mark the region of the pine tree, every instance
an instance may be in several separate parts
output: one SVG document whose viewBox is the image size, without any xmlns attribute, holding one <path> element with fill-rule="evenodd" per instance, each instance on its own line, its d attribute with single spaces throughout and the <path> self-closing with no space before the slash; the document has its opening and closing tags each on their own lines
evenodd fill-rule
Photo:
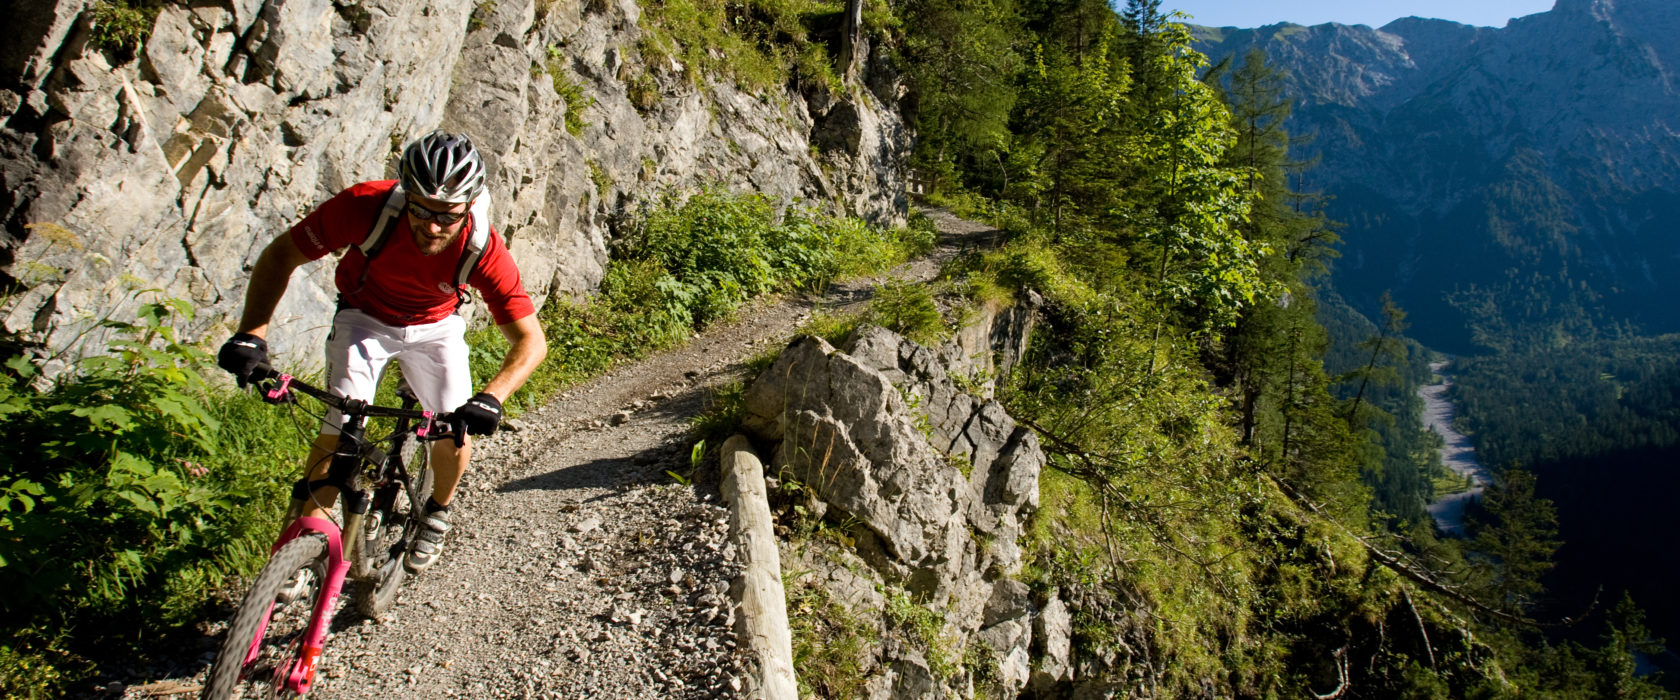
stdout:
<svg viewBox="0 0 1680 700">
<path fill-rule="evenodd" d="M 918 135 L 914 157 L 918 168 L 936 177 L 936 186 L 957 184 L 959 161 L 1002 162 L 1011 140 L 1008 120 L 1016 101 L 1015 78 L 1024 65 L 1015 45 L 1020 33 L 1020 20 L 1013 0 L 977 0 L 968 3 L 951 0 L 913 0 L 902 9 L 907 29 L 903 51 Z"/>
<path fill-rule="evenodd" d="M 1482 557 L 1479 565 L 1481 584 L 1486 591 L 1483 599 L 1519 611 L 1531 606 L 1542 592 L 1541 576 L 1553 567 L 1552 557 L 1558 546 L 1556 512 L 1551 502 L 1535 495 L 1535 476 L 1528 471 L 1513 467 L 1505 470 L 1499 482 L 1485 491 L 1480 504 L 1480 514 L 1472 514 L 1469 530 L 1474 533 L 1470 547 Z"/>
</svg>

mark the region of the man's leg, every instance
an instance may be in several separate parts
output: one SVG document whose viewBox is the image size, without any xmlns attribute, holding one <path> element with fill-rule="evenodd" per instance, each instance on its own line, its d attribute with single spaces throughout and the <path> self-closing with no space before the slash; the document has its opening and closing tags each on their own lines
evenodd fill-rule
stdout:
<svg viewBox="0 0 1680 700">
<path fill-rule="evenodd" d="M 472 377 L 468 362 L 468 350 L 464 340 L 465 322 L 460 316 L 451 316 L 438 322 L 407 329 L 407 344 L 398 358 L 410 387 L 427 409 L 436 412 L 454 411 L 472 395 Z M 421 571 L 432 565 L 442 552 L 445 538 L 451 527 L 450 507 L 471 455 L 471 441 L 466 438 L 458 449 L 452 440 L 433 443 L 430 454 L 434 478 L 433 493 L 422 509 L 424 527 L 418 532 L 404 564 L 412 571 Z"/>
<path fill-rule="evenodd" d="M 314 440 L 307 458 L 304 478 L 308 481 L 315 481 L 327 478 L 330 467 L 332 455 L 337 445 L 338 437 L 336 433 L 323 432 Z M 293 499 L 291 512 L 297 512 L 302 517 L 326 518 L 336 501 L 338 490 L 333 487 L 324 487 L 314 491 L 312 497 L 301 501 Z M 283 526 L 291 524 L 287 521 Z"/>
<path fill-rule="evenodd" d="M 366 401 L 373 400 L 380 378 L 396 347 L 401 347 L 395 336 L 397 331 L 354 309 L 342 309 L 334 315 L 333 328 L 324 347 L 326 388 L 336 395 Z M 337 447 L 342 416 L 336 409 L 326 413 L 321 432 L 313 442 L 306 464 L 305 478 L 311 482 L 328 478 L 333 453 Z M 300 500 L 294 499 L 292 511 L 308 517 L 327 517 L 337 498 L 338 488 L 324 487 L 314 491 L 312 497 Z"/>
<path fill-rule="evenodd" d="M 457 449 L 452 440 L 441 440 L 433 443 L 429 454 L 434 482 L 432 494 L 420 509 L 422 527 L 416 534 L 403 563 L 409 570 L 418 573 L 430 567 L 441 556 L 445 538 L 452 527 L 450 505 L 470 457 L 471 451 L 470 442 Z"/>
<path fill-rule="evenodd" d="M 460 481 L 470 460 L 472 450 L 470 438 L 466 438 L 463 447 L 457 448 L 452 440 L 441 440 L 433 443 L 430 454 L 434 477 L 432 500 L 439 505 L 448 507 L 453 499 Z"/>
</svg>

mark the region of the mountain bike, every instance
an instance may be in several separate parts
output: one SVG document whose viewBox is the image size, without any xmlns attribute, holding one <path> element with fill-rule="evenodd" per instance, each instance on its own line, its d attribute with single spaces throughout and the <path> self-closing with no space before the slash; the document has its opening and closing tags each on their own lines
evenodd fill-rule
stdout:
<svg viewBox="0 0 1680 700">
<path fill-rule="evenodd" d="M 394 605 L 407 572 L 402 559 L 421 526 L 420 510 L 431 492 L 433 475 L 420 444 L 450 438 L 461 444 L 465 431 L 449 415 L 414 409 L 418 399 L 404 384 L 397 390 L 402 408 L 385 407 L 342 397 L 262 366 L 252 376 L 264 401 L 297 405 L 301 393 L 346 417 L 324 481 L 299 480 L 293 490 L 294 503 L 286 517 L 287 524 L 233 618 L 209 675 L 202 698 L 234 698 L 243 684 L 264 688 L 262 697 L 299 697 L 308 693 L 342 592 L 346 592 L 359 613 L 376 618 Z M 342 526 L 326 518 L 301 517 L 302 505 L 323 487 L 336 487 L 341 497 Z M 394 418 L 394 430 L 386 436 L 369 439 L 367 433 L 369 418 Z"/>
</svg>

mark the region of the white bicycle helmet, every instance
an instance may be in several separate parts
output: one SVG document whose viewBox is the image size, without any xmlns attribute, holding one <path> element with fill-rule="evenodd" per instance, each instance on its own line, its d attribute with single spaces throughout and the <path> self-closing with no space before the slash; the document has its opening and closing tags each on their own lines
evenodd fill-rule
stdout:
<svg viewBox="0 0 1680 700">
<path fill-rule="evenodd" d="M 485 166 L 482 158 L 466 135 L 453 134 L 439 130 L 417 140 L 405 148 L 400 167 L 400 181 L 407 192 L 441 202 L 462 203 L 473 201 L 484 190 Z"/>
</svg>

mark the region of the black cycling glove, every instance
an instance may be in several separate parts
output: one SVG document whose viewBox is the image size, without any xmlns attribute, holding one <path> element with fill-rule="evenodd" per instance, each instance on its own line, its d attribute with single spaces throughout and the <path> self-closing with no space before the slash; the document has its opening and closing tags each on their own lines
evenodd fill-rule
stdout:
<svg viewBox="0 0 1680 700">
<path fill-rule="evenodd" d="M 501 419 L 502 409 L 501 402 L 488 392 L 480 392 L 454 411 L 453 415 L 460 420 L 469 435 L 490 435 L 495 432 Z"/>
<path fill-rule="evenodd" d="M 248 333 L 236 333 L 220 348 L 217 358 L 217 365 L 237 377 L 238 387 L 245 388 L 250 381 L 253 370 L 268 363 L 267 343 L 264 339 Z"/>
</svg>

